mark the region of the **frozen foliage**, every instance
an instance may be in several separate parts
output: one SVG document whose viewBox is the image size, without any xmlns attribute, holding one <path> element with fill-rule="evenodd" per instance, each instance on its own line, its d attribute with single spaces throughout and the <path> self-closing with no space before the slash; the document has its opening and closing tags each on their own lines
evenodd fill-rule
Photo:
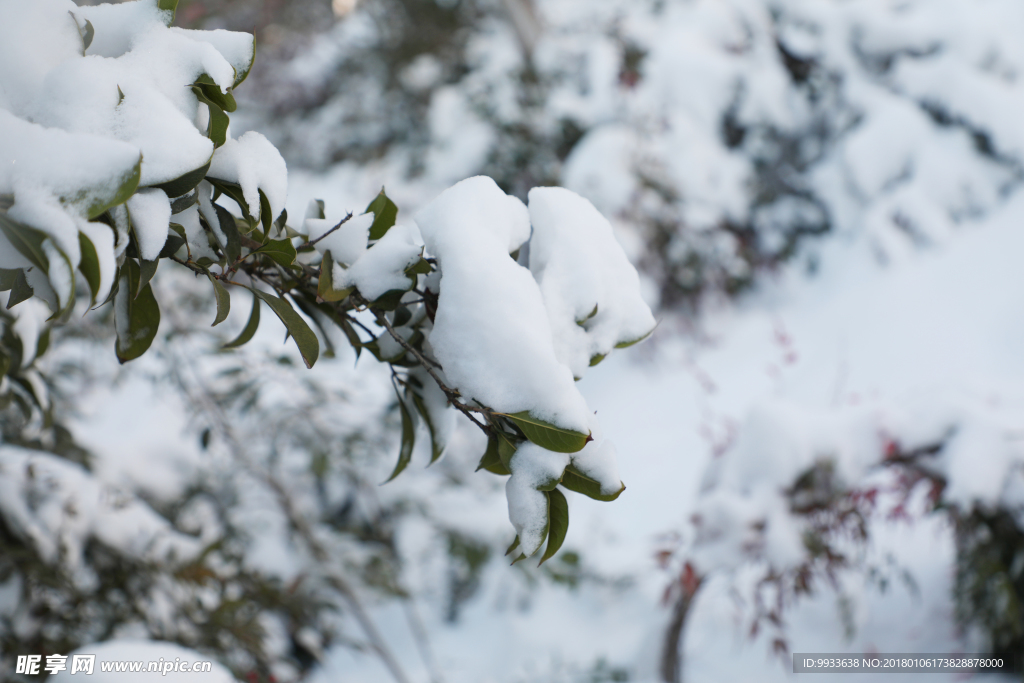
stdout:
<svg viewBox="0 0 1024 683">
<path fill-rule="evenodd" d="M 422 256 L 423 247 L 418 230 L 414 227 L 402 225 L 393 225 L 385 235 L 356 259 L 335 280 L 336 285 L 342 287 L 356 287 L 368 300 L 374 300 L 390 291 L 404 291 L 410 287 L 410 278 L 404 271 Z"/>
<path fill-rule="evenodd" d="M 518 249 L 529 234 L 530 219 L 525 205 L 504 193 L 489 178 L 479 177 L 460 182 L 422 209 L 415 217 L 428 251 L 437 257 L 442 272 L 436 317 L 429 337 L 430 345 L 453 385 L 467 396 L 498 411 L 511 414 L 526 411 L 558 426 L 587 434 L 589 411 L 574 384 L 571 371 L 557 360 L 552 345 L 552 334 L 542 295 L 530 271 L 517 264 L 508 254 Z"/>
<path fill-rule="evenodd" d="M 534 232 L 530 241 L 529 267 L 541 288 L 556 344 L 556 355 L 562 363 L 569 366 L 576 378 L 582 377 L 588 366 L 595 365 L 615 348 L 633 344 L 650 334 L 654 327 L 654 319 L 640 296 L 639 277 L 613 236 L 611 225 L 587 200 L 563 188 L 534 188 L 529 195 L 529 210 Z"/>
<path fill-rule="evenodd" d="M 516 530 L 524 554 L 529 556 L 537 552 L 547 535 L 548 499 L 542 491 L 553 489 L 559 481 L 565 468 L 570 463 L 568 454 L 554 453 L 533 444 L 526 444 L 517 450 L 510 462 L 511 475 L 506 484 L 506 493 L 509 511 L 509 518 Z"/>
<path fill-rule="evenodd" d="M 918 248 L 941 244 L 953 229 L 998 207 L 1017 184 L 1023 160 L 1015 124 L 1020 110 L 1019 53 L 1007 32 L 992 30 L 1021 20 L 1011 2 L 991 2 L 980 8 L 963 0 L 899 3 L 871 0 L 844 3 L 795 0 L 703 0 L 681 4 L 613 0 L 594 7 L 572 0 L 457 3 L 454 7 L 384 0 L 361 4 L 291 62 L 279 64 L 268 75 L 307 95 L 274 102 L 282 117 L 271 129 L 293 160 L 320 168 L 338 160 L 347 168 L 406 169 L 419 198 L 475 171 L 489 174 L 507 191 L 523 198 L 534 185 L 562 184 L 593 202 L 628 238 L 627 247 L 657 283 L 665 305 L 697 301 L 709 290 L 739 291 L 754 283 L 757 274 L 800 254 L 813 269 L 817 249 L 808 237 L 831 231 L 871 236 L 867 243 L 880 259 L 898 259 Z M 374 21 L 374 13 L 385 7 L 418 23 Z M 381 118 L 367 102 L 387 102 L 388 116 Z"/>
<path fill-rule="evenodd" d="M 249 131 L 236 140 L 229 140 L 215 152 L 208 172 L 210 177 L 232 182 L 240 186 L 250 214 L 256 219 L 261 219 L 261 190 L 266 197 L 272 217 L 276 218 L 282 212 L 287 194 L 287 172 L 285 162 L 275 147 L 260 133 Z"/>
<path fill-rule="evenodd" d="M 0 449 L 0 513 L 7 528 L 30 542 L 47 563 L 61 562 L 71 576 L 81 583 L 95 582 L 83 560 L 83 545 L 93 537 L 119 552 L 149 560 L 176 563 L 192 559 L 201 549 L 197 540 L 177 532 L 140 500 L 113 490 L 107 490 L 80 466 L 53 455 L 3 445 Z"/>
</svg>

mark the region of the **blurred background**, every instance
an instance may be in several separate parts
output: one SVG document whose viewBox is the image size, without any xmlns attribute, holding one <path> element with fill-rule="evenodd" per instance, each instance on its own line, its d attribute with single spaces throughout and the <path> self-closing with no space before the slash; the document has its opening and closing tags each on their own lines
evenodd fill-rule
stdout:
<svg viewBox="0 0 1024 683">
<path fill-rule="evenodd" d="M 121 369 L 110 352 L 113 328 L 101 310 L 58 331 L 46 364 L 55 394 L 52 420 L 28 437 L 16 405 L 0 413 L 5 442 L 34 442 L 87 467 L 98 494 L 145 502 L 158 527 L 205 544 L 199 559 L 182 564 L 155 558 L 146 526 L 131 543 L 88 536 L 82 568 L 54 565 L 0 526 L 0 590 L 21 597 L 0 618 L 2 650 L 60 652 L 110 638 L 164 638 L 211 653 L 243 680 L 466 683 L 790 680 L 793 653 L 1020 653 L 1024 644 L 1024 211 L 1024 4 L 1003 0 L 180 0 L 177 26 L 255 32 L 256 65 L 238 92 L 232 135 L 259 129 L 280 149 L 289 166 L 289 216 L 302 216 L 313 197 L 336 211 L 362 211 L 383 186 L 406 217 L 457 180 L 483 173 L 523 200 L 532 186 L 560 184 L 586 197 L 611 220 L 661 323 L 650 341 L 610 358 L 579 383 L 617 447 L 626 493 L 610 504 L 573 496 L 566 548 L 548 564 L 508 564 L 503 551 L 512 539 L 501 478 L 473 470 L 486 444 L 462 424 L 444 460 L 427 469 L 425 449 L 401 478 L 382 487 L 397 451 L 398 418 L 386 372 L 325 332 L 334 357 L 308 373 L 272 323 L 239 353 L 212 353 L 212 302 L 190 277 L 162 272 L 154 283 L 188 304 L 166 312 L 154 354 Z M 245 305 L 237 305 L 224 338 L 245 324 Z M 929 682 L 964 678 L 930 673 Z"/>
</svg>

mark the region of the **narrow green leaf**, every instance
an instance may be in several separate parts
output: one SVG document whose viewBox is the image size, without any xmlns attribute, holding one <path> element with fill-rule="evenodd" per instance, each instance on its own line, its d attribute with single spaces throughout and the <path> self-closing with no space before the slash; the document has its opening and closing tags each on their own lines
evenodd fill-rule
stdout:
<svg viewBox="0 0 1024 683">
<path fill-rule="evenodd" d="M 593 367 L 597 365 L 607 357 L 607 354 L 596 354 L 591 357 L 589 363 L 589 367 Z"/>
<path fill-rule="evenodd" d="M 333 270 L 334 262 L 329 250 L 324 253 L 321 263 L 318 285 L 318 297 L 324 301 L 331 302 L 341 301 L 351 294 L 354 288 L 335 289 L 333 281 Z"/>
<path fill-rule="evenodd" d="M 208 277 L 213 286 L 217 309 L 216 318 L 211 326 L 216 326 L 225 320 L 230 310 L 230 295 L 226 289 L 216 277 L 211 273 L 207 272 Z"/>
<path fill-rule="evenodd" d="M 505 469 L 511 473 L 510 463 L 514 455 L 518 448 L 518 444 L 507 434 L 497 429 L 495 433 L 498 443 L 498 454 L 501 462 Z"/>
<path fill-rule="evenodd" d="M 0 378 L 6 376 L 10 370 L 12 363 L 10 355 L 6 352 L 2 346 L 0 346 Z"/>
<path fill-rule="evenodd" d="M 157 5 L 160 10 L 171 11 L 171 20 L 173 21 L 174 16 L 178 2 L 178 0 L 157 0 Z"/>
<path fill-rule="evenodd" d="M 413 402 L 417 410 L 427 426 L 430 435 L 432 451 L 430 464 L 436 462 L 442 455 L 444 451 L 444 446 L 439 443 L 437 432 L 423 398 L 413 391 L 412 396 Z"/>
<path fill-rule="evenodd" d="M 214 204 L 215 209 L 220 229 L 225 236 L 227 244 L 222 245 L 229 266 L 237 261 L 241 254 L 241 237 L 234 216 L 226 209 L 218 204 Z"/>
<path fill-rule="evenodd" d="M 193 86 L 192 91 L 200 101 L 208 106 L 209 118 L 207 133 L 207 137 L 214 143 L 214 147 L 218 148 L 226 142 L 227 136 L 227 131 L 230 121 L 229 117 L 224 111 L 221 106 L 208 97 L 203 89 L 197 86 Z"/>
<path fill-rule="evenodd" d="M 118 84 L 117 88 L 118 94 L 118 105 L 120 105 L 123 101 L 125 97 L 125 96 L 122 90 Z"/>
<path fill-rule="evenodd" d="M 83 56 L 90 46 L 93 40 L 96 31 L 90 21 L 86 18 L 84 27 L 78 26 L 79 32 L 83 45 L 82 52 Z M 78 25 L 78 18 L 71 12 L 69 12 L 75 21 L 76 25 Z"/>
<path fill-rule="evenodd" d="M 588 315 L 581 319 L 575 321 L 578 326 L 584 327 L 586 322 L 593 318 L 597 314 L 598 310 L 598 304 L 595 304 L 594 308 Z"/>
<path fill-rule="evenodd" d="M 21 269 L 4 269 L 0 268 L 0 292 L 5 291 L 10 291 L 15 285 L 15 283 L 19 276 L 22 272 Z"/>
<path fill-rule="evenodd" d="M 319 342 L 316 335 L 305 321 L 296 312 L 287 300 L 259 290 L 251 289 L 256 295 L 266 302 L 283 323 L 299 349 L 307 368 L 311 368 L 319 356 Z"/>
<path fill-rule="evenodd" d="M 251 312 L 247 323 L 237 338 L 223 346 L 224 349 L 238 347 L 246 343 L 251 340 L 258 328 L 260 319 L 260 297 L 254 294 Z"/>
<path fill-rule="evenodd" d="M 234 98 L 230 91 L 227 93 L 222 92 L 220 88 L 209 75 L 204 73 L 199 76 L 192 86 L 202 90 L 204 96 L 210 100 L 226 112 L 234 112 L 237 106 Z"/>
<path fill-rule="evenodd" d="M 171 204 L 171 214 L 174 215 L 180 213 L 194 205 L 198 202 L 198 193 L 193 191 L 174 200 Z"/>
<path fill-rule="evenodd" d="M 498 437 L 491 435 L 488 439 L 487 447 L 475 471 L 483 469 L 492 473 L 502 475 L 510 475 L 511 473 L 504 464 L 499 454 L 499 442 Z"/>
<path fill-rule="evenodd" d="M 563 453 L 572 453 L 580 450 L 592 439 L 590 435 L 560 427 L 535 417 L 526 411 L 513 414 L 506 414 L 531 442 L 548 450 Z"/>
<path fill-rule="evenodd" d="M 401 414 L 402 430 L 401 443 L 398 461 L 392 473 L 384 483 L 390 482 L 407 467 L 410 461 L 415 443 L 415 424 L 412 416 L 405 402 L 399 394 L 398 401 Z"/>
<path fill-rule="evenodd" d="M 38 337 L 37 340 L 35 357 L 38 358 L 42 357 L 46 352 L 49 346 L 51 339 L 51 328 L 47 327 Z"/>
<path fill-rule="evenodd" d="M 159 263 L 159 259 L 151 261 L 141 260 L 140 258 L 140 276 L 138 284 L 138 288 L 135 293 L 135 297 L 137 298 L 142 289 L 146 287 L 151 281 L 157 270 Z"/>
<path fill-rule="evenodd" d="M 118 359 L 122 364 L 139 357 L 148 350 L 157 333 L 160 321 L 159 307 L 149 284 L 140 290 L 138 286 L 140 275 L 139 265 L 132 259 L 127 259 L 121 270 L 119 291 L 115 303 L 115 317 L 117 334 L 116 351 Z M 135 291 L 139 291 L 138 296 L 133 298 L 129 295 Z"/>
<path fill-rule="evenodd" d="M 211 159 L 202 166 L 186 173 L 179 177 L 165 182 L 154 185 L 154 187 L 161 189 L 172 199 L 186 194 L 195 188 L 205 177 L 209 169 L 212 162 L 212 154 Z"/>
<path fill-rule="evenodd" d="M 567 533 L 569 522 L 569 513 L 567 501 L 562 493 L 557 488 L 548 492 L 549 527 L 547 547 L 540 561 L 539 566 L 555 555 L 562 545 Z"/>
<path fill-rule="evenodd" d="M 379 194 L 367 207 L 366 212 L 374 212 L 374 220 L 369 231 L 369 238 L 372 240 L 381 239 L 386 233 L 395 223 L 397 218 L 398 208 L 386 195 L 383 187 Z"/>
<path fill-rule="evenodd" d="M 42 246 L 43 241 L 48 238 L 45 233 L 10 219 L 5 212 L 0 212 L 0 229 L 13 247 L 34 265 L 44 272 L 49 272 L 49 261 Z"/>
<path fill-rule="evenodd" d="M 340 325 L 350 344 L 355 351 L 357 360 L 361 353 L 364 344 L 351 324 L 347 319 L 342 319 Z"/>
<path fill-rule="evenodd" d="M 269 237 L 270 229 L 273 225 L 274 216 L 272 214 L 272 210 L 268 199 L 262 189 L 258 189 L 258 193 L 260 201 L 260 207 L 261 211 L 260 220 L 263 227 L 263 233 Z"/>
<path fill-rule="evenodd" d="M 507 556 L 513 552 L 518 548 L 520 544 L 520 540 L 518 535 L 516 535 L 515 539 L 505 552 L 505 556 Z"/>
<path fill-rule="evenodd" d="M 653 328 L 643 335 L 637 338 L 630 340 L 622 341 L 616 344 L 615 343 L 615 348 L 627 348 L 640 342 L 645 340 L 647 338 L 653 333 L 655 328 Z"/>
<path fill-rule="evenodd" d="M 248 234 L 256 226 L 257 222 L 252 216 L 241 188 L 238 184 L 210 177 L 206 178 L 214 187 L 218 191 L 226 195 L 234 201 L 238 206 L 243 215 L 243 218 L 250 228 L 245 233 Z"/>
<path fill-rule="evenodd" d="M 564 471 L 560 484 L 567 489 L 581 494 L 596 500 L 607 502 L 617 499 L 626 488 L 623 484 L 620 489 L 612 494 L 602 494 L 600 484 L 596 481 L 583 474 L 574 466 L 570 464 Z"/>
<path fill-rule="evenodd" d="M 81 258 L 80 259 L 79 268 L 86 280 L 90 288 L 91 294 L 90 308 L 95 305 L 101 278 L 100 267 L 97 253 L 95 247 L 92 242 L 84 233 L 79 232 L 79 238 Z"/>
<path fill-rule="evenodd" d="M 177 234 L 173 235 L 169 235 L 157 259 L 167 258 L 177 253 L 180 248 L 186 243 L 186 239 L 180 235 Z"/>
<path fill-rule="evenodd" d="M 374 308 L 384 311 L 391 311 L 396 309 L 400 303 L 402 298 L 407 290 L 399 290 L 395 289 L 386 292 L 372 302 Z M 410 284 L 410 288 L 414 285 Z"/>
<path fill-rule="evenodd" d="M 406 268 L 404 272 L 408 276 L 414 279 L 418 275 L 422 274 L 425 275 L 431 273 L 433 270 L 431 264 L 422 257 L 412 265 Z"/>
<path fill-rule="evenodd" d="M 265 255 L 284 267 L 290 267 L 295 261 L 297 254 L 295 249 L 290 240 L 286 239 L 279 240 L 270 240 L 254 251 L 254 253 Z"/>
<path fill-rule="evenodd" d="M 95 219 L 113 207 L 124 203 L 135 193 L 138 188 L 141 177 L 142 154 L 138 159 L 132 168 L 123 173 L 118 181 L 117 190 L 111 195 L 103 195 L 92 202 L 87 209 L 87 215 L 90 220 Z"/>
<path fill-rule="evenodd" d="M 9 310 L 18 304 L 32 297 L 34 293 L 26 278 L 24 270 L 18 269 L 13 285 L 10 289 L 10 293 L 6 308 Z"/>
</svg>

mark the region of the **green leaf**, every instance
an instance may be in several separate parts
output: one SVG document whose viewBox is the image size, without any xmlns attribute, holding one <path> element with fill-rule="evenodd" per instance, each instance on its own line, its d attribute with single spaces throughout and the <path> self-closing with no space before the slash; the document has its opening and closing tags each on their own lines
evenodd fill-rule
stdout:
<svg viewBox="0 0 1024 683">
<path fill-rule="evenodd" d="M 274 216 L 272 214 L 272 210 L 268 199 L 262 189 L 258 189 L 258 193 L 260 201 L 260 209 L 261 207 L 260 219 L 263 229 L 264 234 L 269 236 L 270 232 L 270 229 L 273 225 Z"/>
<path fill-rule="evenodd" d="M 6 213 L 0 211 L 0 229 L 13 247 L 34 265 L 44 272 L 49 272 L 49 262 L 42 245 L 47 237 L 45 233 L 15 221 L 7 217 Z"/>
<path fill-rule="evenodd" d="M 283 239 L 279 240 L 270 240 L 254 251 L 254 253 L 267 256 L 279 264 L 285 267 L 289 267 L 294 263 L 297 256 L 296 250 L 289 239 Z"/>
<path fill-rule="evenodd" d="M 501 462 L 506 470 L 511 473 L 510 463 L 514 455 L 518 448 L 518 444 L 507 434 L 499 430 L 495 430 L 495 435 L 498 441 L 498 454 Z"/>
<path fill-rule="evenodd" d="M 331 302 L 341 301 L 351 294 L 353 290 L 351 287 L 339 290 L 334 288 L 333 279 L 333 270 L 334 262 L 329 250 L 324 253 L 321 263 L 318 284 L 318 297 L 324 301 Z"/>
<path fill-rule="evenodd" d="M 213 285 L 217 309 L 216 317 L 212 327 L 217 325 L 225 320 L 230 310 L 230 295 L 226 289 L 216 277 L 212 273 L 207 272 L 208 277 Z"/>
<path fill-rule="evenodd" d="M 209 118 L 207 133 L 208 138 L 214 143 L 214 147 L 218 148 L 226 142 L 227 136 L 227 131 L 230 121 L 229 117 L 224 111 L 222 107 L 208 97 L 203 89 L 197 86 L 193 86 L 192 91 L 200 101 L 208 106 Z"/>
<path fill-rule="evenodd" d="M 539 446 L 551 451 L 563 453 L 571 453 L 579 451 L 592 439 L 590 435 L 560 427 L 535 417 L 527 411 L 523 411 L 513 414 L 503 414 L 514 422 L 529 440 Z"/>
<path fill-rule="evenodd" d="M 172 199 L 186 194 L 195 188 L 205 177 L 209 169 L 212 162 L 212 154 L 211 159 L 202 166 L 186 173 L 179 177 L 153 186 L 162 190 Z"/>
<path fill-rule="evenodd" d="M 122 90 L 118 84 L 117 88 L 118 94 L 118 105 L 120 105 L 123 101 L 125 96 Z"/>
<path fill-rule="evenodd" d="M 81 258 L 80 259 L 79 268 L 86 280 L 90 288 L 91 294 L 90 308 L 95 305 L 101 278 L 100 267 L 97 253 L 94 245 L 83 232 L 79 232 L 79 238 Z"/>
<path fill-rule="evenodd" d="M 230 92 L 224 93 L 221 89 L 208 74 L 204 73 L 199 76 L 193 85 L 193 87 L 201 90 L 204 96 L 225 112 L 234 112 L 237 107 L 234 97 Z"/>
<path fill-rule="evenodd" d="M 139 265 L 133 259 L 127 259 L 121 270 L 119 291 L 114 305 L 117 335 L 116 350 L 118 359 L 122 364 L 139 357 L 145 353 L 151 345 L 157 333 L 160 321 L 159 307 L 149 284 L 140 290 L 138 286 L 140 275 Z M 135 291 L 139 291 L 138 296 L 133 298 L 129 295 Z"/>
<path fill-rule="evenodd" d="M 35 357 L 38 358 L 42 357 L 48 349 L 51 339 L 51 328 L 48 327 L 38 336 L 37 340 Z"/>
<path fill-rule="evenodd" d="M 26 278 L 24 270 L 18 269 L 13 285 L 10 289 L 10 293 L 6 308 L 9 310 L 18 304 L 32 297 L 34 293 Z"/>
<path fill-rule="evenodd" d="M 607 354 L 596 354 L 591 357 L 589 363 L 589 367 L 593 367 L 597 365 L 607 357 Z"/>
<path fill-rule="evenodd" d="M 386 195 L 383 187 L 377 197 L 367 206 L 366 212 L 374 212 L 374 220 L 369 231 L 369 239 L 374 240 L 382 238 L 386 233 L 395 223 L 397 218 L 398 208 Z"/>
<path fill-rule="evenodd" d="M 314 217 L 321 219 L 325 219 L 325 202 L 321 199 L 315 199 L 311 201 L 314 201 L 318 208 L 318 215 Z"/>
<path fill-rule="evenodd" d="M 520 540 L 518 535 L 516 535 L 515 539 L 505 552 L 505 556 L 507 556 L 517 549 L 520 544 Z"/>
<path fill-rule="evenodd" d="M 653 328 L 643 335 L 637 338 L 630 340 L 622 341 L 616 344 L 615 343 L 615 348 L 627 348 L 640 342 L 646 339 L 653 333 L 655 328 Z"/>
<path fill-rule="evenodd" d="M 433 272 L 433 268 L 429 262 L 421 256 L 419 260 L 404 270 L 405 274 L 414 279 L 418 275 L 422 274 L 425 275 Z"/>
<path fill-rule="evenodd" d="M 157 0 L 157 5 L 160 10 L 169 11 L 171 12 L 171 20 L 173 21 L 174 16 L 178 2 L 178 0 Z"/>
<path fill-rule="evenodd" d="M 239 347 L 251 340 L 258 328 L 260 319 L 260 298 L 254 292 L 253 302 L 250 316 L 246 325 L 236 339 L 224 345 L 223 349 Z"/>
<path fill-rule="evenodd" d="M 173 235 L 169 235 L 157 259 L 167 258 L 177 253 L 178 250 L 186 243 L 186 239 L 180 235 L 177 234 Z"/>
<path fill-rule="evenodd" d="M 569 513 L 567 501 L 562 493 L 556 488 L 547 493 L 549 514 L 549 527 L 547 547 L 540 561 L 539 566 L 555 555 L 562 545 L 567 533 L 569 522 Z"/>
<path fill-rule="evenodd" d="M 198 192 L 192 192 L 175 199 L 171 204 L 171 214 L 174 215 L 180 213 L 194 205 L 198 202 Z"/>
<path fill-rule="evenodd" d="M 598 310 L 598 304 L 595 304 L 594 308 L 588 315 L 581 319 L 575 321 L 578 326 L 584 327 L 586 322 L 593 318 L 597 314 Z"/>
<path fill-rule="evenodd" d="M 222 245 L 229 266 L 235 263 L 241 255 L 241 237 L 234 216 L 226 209 L 218 204 L 214 204 L 214 207 L 221 232 L 226 236 L 227 244 Z"/>
<path fill-rule="evenodd" d="M 602 494 L 600 484 L 582 473 L 574 466 L 571 463 L 564 471 L 561 481 L 561 485 L 567 489 L 581 494 L 596 500 L 607 502 L 617 499 L 626 488 L 623 484 L 620 489 L 612 494 Z"/>
<path fill-rule="evenodd" d="M 250 288 L 261 299 L 266 302 L 284 324 L 290 335 L 294 339 L 307 368 L 312 368 L 319 355 L 319 342 L 316 335 L 305 321 L 296 312 L 287 300 L 259 290 Z"/>
<path fill-rule="evenodd" d="M 2 346 L 0 346 L 0 378 L 6 376 L 10 370 L 12 364 L 10 355 L 6 352 Z"/>
<path fill-rule="evenodd" d="M 384 483 L 391 481 L 407 467 L 410 461 L 415 443 L 415 424 L 412 416 L 405 402 L 399 394 L 398 401 L 401 414 L 402 430 L 401 443 L 398 461 L 392 473 Z M 398 391 L 396 386 L 396 395 Z"/>
<path fill-rule="evenodd" d="M 364 344 L 351 324 L 347 319 L 343 318 L 339 323 L 349 342 L 355 351 L 357 360 L 359 357 Z"/>
<path fill-rule="evenodd" d="M 372 302 L 372 306 L 377 309 L 384 311 L 394 311 L 399 305 L 403 296 L 408 290 L 396 290 L 389 290 Z"/>
<path fill-rule="evenodd" d="M 15 285 L 17 279 L 22 272 L 22 269 L 4 269 L 0 268 L 0 292 L 5 291 L 10 291 Z"/>
<path fill-rule="evenodd" d="M 137 298 L 142 289 L 146 287 L 149 284 L 156 272 L 159 264 L 159 259 L 151 261 L 148 261 L 140 259 L 140 276 L 138 284 L 138 288 L 133 295 Z"/>
<path fill-rule="evenodd" d="M 238 184 L 210 177 L 207 180 L 213 185 L 215 189 L 231 198 L 238 206 L 243 215 L 243 218 L 249 227 L 247 234 L 256 226 L 257 222 L 252 216 L 241 188 Z"/>
<path fill-rule="evenodd" d="M 500 475 L 510 475 L 511 473 L 505 465 L 502 460 L 499 453 L 499 442 L 498 437 L 491 435 L 488 439 L 487 447 L 475 471 L 482 469 Z"/>
<path fill-rule="evenodd" d="M 439 443 L 436 430 L 423 398 L 413 391 L 412 396 L 413 402 L 417 410 L 427 426 L 431 439 L 432 452 L 431 457 L 430 464 L 432 464 L 440 458 L 444 451 L 444 446 Z"/>
<path fill-rule="evenodd" d="M 122 174 L 118 181 L 117 190 L 111 195 L 105 195 L 94 200 L 87 209 L 87 215 L 90 220 L 97 218 L 111 208 L 127 201 L 137 191 L 141 177 L 141 172 L 142 154 L 131 169 Z"/>
</svg>

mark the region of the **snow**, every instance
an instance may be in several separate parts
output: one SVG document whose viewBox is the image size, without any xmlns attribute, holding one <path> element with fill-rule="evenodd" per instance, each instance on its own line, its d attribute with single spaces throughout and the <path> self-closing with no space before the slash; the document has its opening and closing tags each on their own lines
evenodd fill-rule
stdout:
<svg viewBox="0 0 1024 683">
<path fill-rule="evenodd" d="M 126 203 L 132 227 L 138 244 L 140 255 L 144 260 L 152 261 L 157 259 L 167 239 L 169 232 L 168 226 L 171 219 L 171 207 L 169 199 L 164 191 L 156 188 L 138 190 Z"/>
<path fill-rule="evenodd" d="M 641 295 L 638 275 L 615 240 L 610 223 L 585 199 L 563 188 L 535 188 L 529 192 L 529 212 L 534 231 L 530 242 L 529 267 L 540 287 L 548 314 L 558 359 L 572 370 L 574 377 L 582 377 L 594 358 L 607 356 L 618 345 L 634 342 L 651 334 L 655 325 L 654 317 Z"/>
<path fill-rule="evenodd" d="M 310 241 L 319 240 L 314 246 L 321 254 L 330 251 L 334 262 L 346 265 L 354 265 L 366 251 L 369 238 L 369 231 L 374 219 L 373 212 L 355 215 L 327 236 L 323 237 L 327 232 L 332 230 L 349 212 L 339 214 L 331 213 L 331 218 L 327 219 L 309 217 L 305 218 L 304 229 L 308 233 Z"/>
<path fill-rule="evenodd" d="M 406 291 L 415 283 L 403 272 L 406 268 L 414 264 L 422 254 L 423 246 L 418 230 L 412 226 L 397 224 L 389 229 L 387 233 L 353 262 L 351 266 L 344 270 L 334 284 L 337 290 L 353 286 L 368 300 L 373 301 L 389 291 L 395 290 Z M 358 234 L 356 228 L 350 232 Z"/>
<path fill-rule="evenodd" d="M 0 514 L 8 527 L 31 543 L 47 563 L 62 562 L 76 581 L 89 582 L 88 571 L 82 556 L 85 542 L 93 537 L 121 552 L 153 561 L 187 561 L 202 549 L 195 540 L 174 531 L 166 521 L 133 496 L 104 487 L 80 466 L 57 456 L 7 445 L 0 447 L 0 466 L 5 476 L 0 479 Z"/>
<path fill-rule="evenodd" d="M 272 218 L 276 219 L 284 208 L 287 191 L 287 169 L 284 160 L 274 146 L 260 133 L 249 131 L 236 140 L 229 140 L 215 151 L 208 176 L 241 185 L 243 195 L 251 216 L 258 219 L 261 215 L 261 205 L 258 191 L 262 190 L 269 202 Z"/>
<path fill-rule="evenodd" d="M 537 552 L 545 539 L 548 523 L 547 495 L 542 491 L 550 490 L 561 477 L 565 468 L 569 463 L 569 455 L 546 450 L 527 441 L 517 449 L 509 464 L 512 474 L 506 482 L 506 493 L 509 517 L 519 537 L 520 551 L 528 557 Z"/>
<path fill-rule="evenodd" d="M 575 386 L 571 371 L 557 361 L 553 347 L 552 335 L 541 293 L 530 272 L 513 261 L 508 254 L 529 230 L 528 213 L 519 201 L 504 194 L 490 178 L 475 177 L 454 185 L 419 211 L 415 217 L 428 252 L 437 258 L 442 274 L 437 312 L 428 341 L 451 382 L 466 396 L 505 414 L 526 411 L 557 426 L 588 433 L 589 410 Z"/>
</svg>

